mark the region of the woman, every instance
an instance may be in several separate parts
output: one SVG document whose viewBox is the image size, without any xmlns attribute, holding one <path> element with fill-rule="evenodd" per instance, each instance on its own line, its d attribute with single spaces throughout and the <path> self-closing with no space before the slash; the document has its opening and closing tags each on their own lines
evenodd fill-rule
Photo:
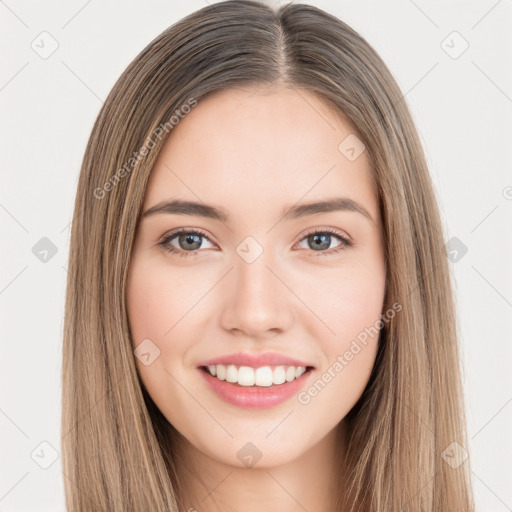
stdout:
<svg viewBox="0 0 512 512">
<path fill-rule="evenodd" d="M 87 147 L 79 180 L 71 240 L 63 355 L 63 460 L 68 510 L 187 510 L 472 511 L 473 505 L 469 477 L 454 306 L 440 218 L 423 152 L 412 119 L 394 78 L 369 44 L 343 22 L 315 7 L 291 3 L 278 9 L 247 1 L 226 1 L 202 8 L 167 29 L 141 52 L 118 80 L 98 116 Z"/>
</svg>

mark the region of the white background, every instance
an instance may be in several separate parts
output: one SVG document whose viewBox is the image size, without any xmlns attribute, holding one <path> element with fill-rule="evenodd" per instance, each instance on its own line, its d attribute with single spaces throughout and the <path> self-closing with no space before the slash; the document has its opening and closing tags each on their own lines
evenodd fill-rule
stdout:
<svg viewBox="0 0 512 512">
<path fill-rule="evenodd" d="M 0 283 L 2 341 L 0 422 L 1 436 L 0 510 L 4 512 L 25 511 L 64 511 L 64 500 L 60 453 L 60 376 L 64 295 L 72 209 L 82 155 L 96 115 L 118 76 L 145 45 L 176 20 L 206 5 L 206 1 L 45 1 L 0 1 L 2 73 L 0 79 L 2 165 L 0 211 L 3 244 Z M 479 511 L 502 512 L 512 509 L 512 387 L 511 383 L 512 325 L 512 228 L 511 116 L 512 112 L 512 6 L 510 0 L 453 1 L 399 0 L 385 1 L 306 1 L 332 13 L 356 29 L 376 49 L 395 76 L 413 113 L 433 176 L 448 239 L 456 236 L 469 251 L 452 266 L 456 283 L 464 362 L 464 375 L 474 487 Z M 42 237 L 49 238 L 58 252 L 44 264 L 31 250 Z M 58 44 L 57 50 L 44 60 L 30 45 L 50 48 L 52 37 Z M 463 41 L 451 32 L 457 31 L 470 47 L 456 59 L 451 57 L 463 48 Z"/>
</svg>

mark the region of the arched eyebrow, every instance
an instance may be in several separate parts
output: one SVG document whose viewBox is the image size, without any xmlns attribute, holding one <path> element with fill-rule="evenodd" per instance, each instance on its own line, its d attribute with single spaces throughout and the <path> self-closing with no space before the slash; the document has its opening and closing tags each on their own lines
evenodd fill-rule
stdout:
<svg viewBox="0 0 512 512">
<path fill-rule="evenodd" d="M 282 214 L 282 219 L 289 220 L 304 217 L 310 215 L 321 213 L 325 213 L 341 211 L 357 212 L 361 214 L 373 223 L 374 221 L 368 210 L 360 204 L 351 199 L 342 197 L 340 198 L 335 198 L 322 201 L 297 204 L 289 208 L 285 208 Z"/>
<path fill-rule="evenodd" d="M 342 211 L 357 212 L 361 214 L 373 223 L 374 220 L 368 210 L 360 204 L 353 200 L 348 198 L 335 198 L 326 200 L 297 204 L 285 207 L 281 216 L 281 220 L 291 220 L 304 217 L 315 214 Z M 226 223 L 229 221 L 229 215 L 225 209 L 219 206 L 209 205 L 205 203 L 176 199 L 175 200 L 163 201 L 151 207 L 143 213 L 143 218 L 157 214 L 172 214 L 194 216 L 198 216 L 220 221 Z"/>
</svg>

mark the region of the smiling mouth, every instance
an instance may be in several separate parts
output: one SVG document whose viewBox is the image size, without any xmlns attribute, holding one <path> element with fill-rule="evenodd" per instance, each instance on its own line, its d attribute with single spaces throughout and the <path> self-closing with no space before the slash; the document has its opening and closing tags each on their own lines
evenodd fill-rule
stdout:
<svg viewBox="0 0 512 512">
<path fill-rule="evenodd" d="M 216 365 L 201 366 L 200 369 L 216 379 L 237 385 L 241 387 L 266 387 L 279 386 L 293 381 L 310 372 L 313 368 L 312 366 L 295 366 L 289 365 L 265 366 L 254 368 L 247 366 L 225 365 L 220 364 Z"/>
</svg>

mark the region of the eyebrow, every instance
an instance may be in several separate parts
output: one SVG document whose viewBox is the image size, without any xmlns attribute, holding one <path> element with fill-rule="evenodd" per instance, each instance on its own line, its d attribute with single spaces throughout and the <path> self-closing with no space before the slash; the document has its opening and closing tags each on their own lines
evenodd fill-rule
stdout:
<svg viewBox="0 0 512 512">
<path fill-rule="evenodd" d="M 283 220 L 290 220 L 321 213 L 326 213 L 340 211 L 358 212 L 364 216 L 370 221 L 374 221 L 368 210 L 354 200 L 347 198 L 334 198 L 321 201 L 298 204 L 289 208 L 285 208 L 282 214 Z M 221 207 L 190 201 L 176 199 L 176 200 L 163 201 L 153 206 L 144 212 L 143 218 L 157 214 L 174 214 L 205 217 L 223 222 L 228 222 L 229 216 L 226 210 Z"/>
</svg>

